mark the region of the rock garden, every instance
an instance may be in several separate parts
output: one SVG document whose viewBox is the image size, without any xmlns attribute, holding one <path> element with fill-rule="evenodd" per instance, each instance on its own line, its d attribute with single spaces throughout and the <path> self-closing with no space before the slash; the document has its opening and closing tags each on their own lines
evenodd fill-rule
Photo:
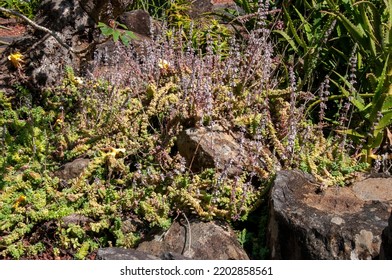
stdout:
<svg viewBox="0 0 392 280">
<path fill-rule="evenodd" d="M 281 1 L 91 0 L 13 0 L 0 3 L 0 259 L 145 259 L 188 259 L 239 260 L 260 259 L 371 260 L 392 258 L 392 180 L 390 176 L 392 153 L 392 61 L 389 50 L 392 38 L 392 1 Z"/>
</svg>

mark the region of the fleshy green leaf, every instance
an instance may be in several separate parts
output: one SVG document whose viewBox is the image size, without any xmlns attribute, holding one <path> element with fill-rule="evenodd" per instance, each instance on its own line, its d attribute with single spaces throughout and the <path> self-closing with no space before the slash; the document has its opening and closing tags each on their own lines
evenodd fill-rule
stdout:
<svg viewBox="0 0 392 280">
<path fill-rule="evenodd" d="M 114 30 L 113 35 L 113 41 L 116 42 L 119 40 L 121 34 L 119 30 Z"/>
</svg>

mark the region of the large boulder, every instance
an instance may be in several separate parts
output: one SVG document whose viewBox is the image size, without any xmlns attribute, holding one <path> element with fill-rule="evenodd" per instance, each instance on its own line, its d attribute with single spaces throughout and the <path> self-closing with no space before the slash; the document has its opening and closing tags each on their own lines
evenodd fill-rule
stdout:
<svg viewBox="0 0 392 280">
<path fill-rule="evenodd" d="M 387 225 L 392 206 L 392 178 L 368 178 L 356 183 L 352 186 L 332 188 L 322 191 L 311 175 L 296 171 L 285 171 L 279 171 L 271 190 L 270 213 L 270 220 L 268 230 L 268 242 L 272 259 L 378 259 L 380 254 L 381 236 L 382 232 Z"/>
<path fill-rule="evenodd" d="M 191 17 L 193 18 L 197 18 L 201 16 L 205 13 L 209 13 L 223 10 L 226 8 L 232 8 L 236 7 L 235 1 L 233 0 L 194 0 L 196 1 L 192 1 L 192 3 L 191 8 L 189 12 Z"/>
<path fill-rule="evenodd" d="M 134 0 L 79 0 L 80 4 L 90 17 L 96 22 L 102 22 L 106 23 L 110 20 L 115 19 L 123 13 L 129 6 Z"/>
<path fill-rule="evenodd" d="M 391 215 L 388 220 L 388 225 L 384 230 L 382 234 L 382 242 L 380 252 L 380 259 L 387 260 L 392 260 L 392 212 Z"/>
<path fill-rule="evenodd" d="M 233 136 L 229 134 L 220 126 L 216 126 L 209 128 L 204 127 L 196 128 L 189 128 L 180 133 L 177 138 L 177 144 L 180 154 L 186 159 L 188 167 L 196 173 L 208 168 L 216 168 L 222 172 L 225 168 L 229 174 L 237 174 L 241 172 L 241 167 L 246 165 L 244 163 L 247 157 L 244 153 L 244 149 L 240 146 Z"/>
<path fill-rule="evenodd" d="M 260 170 L 267 168 L 260 159 L 255 159 L 253 155 L 257 154 L 256 143 L 244 139 L 244 137 L 237 135 L 220 125 L 216 124 L 210 127 L 198 127 L 186 129 L 179 134 L 177 138 L 177 147 L 179 152 L 185 159 L 189 168 L 194 172 L 199 172 L 208 168 L 214 168 L 220 172 L 224 172 L 229 176 L 234 176 L 240 174 L 244 171 L 254 172 L 259 175 Z M 273 156 L 268 149 L 263 148 L 264 153 L 273 158 Z"/>
<path fill-rule="evenodd" d="M 129 249 L 114 247 L 109 247 L 107 248 L 100 248 L 97 253 L 96 258 L 96 259 L 103 260 L 158 260 L 159 258 L 150 254 L 148 254 L 144 252 L 137 251 L 133 249 Z"/>
<path fill-rule="evenodd" d="M 143 10 L 135 10 L 133 11 L 129 11 L 122 14 L 119 18 L 119 22 L 123 24 L 127 27 L 127 29 L 138 34 L 146 36 L 150 36 L 152 32 L 153 26 L 153 21 L 148 12 L 147 12 Z"/>
<path fill-rule="evenodd" d="M 239 243 L 236 234 L 226 222 L 214 221 L 209 222 L 195 221 L 191 222 L 181 221 L 182 222 L 175 221 L 167 232 L 161 235 L 156 235 L 153 240 L 143 242 L 138 246 L 137 250 L 156 256 L 161 256 L 169 253 L 182 255 L 187 258 L 199 260 L 227 260 L 231 259 L 240 260 L 245 260 L 249 259 L 246 253 Z"/>
<path fill-rule="evenodd" d="M 159 256 L 152 255 L 145 252 L 133 249 L 129 249 L 114 247 L 110 247 L 106 248 L 100 248 L 97 253 L 96 259 L 103 260 L 160 260 L 158 259 L 167 260 L 183 260 L 189 259 L 179 254 L 168 252 L 164 253 Z"/>
</svg>

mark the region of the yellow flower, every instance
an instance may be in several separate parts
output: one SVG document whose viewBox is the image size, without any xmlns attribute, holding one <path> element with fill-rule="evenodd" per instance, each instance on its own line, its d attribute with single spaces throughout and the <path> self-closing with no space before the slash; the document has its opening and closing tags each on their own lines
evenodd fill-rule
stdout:
<svg viewBox="0 0 392 280">
<path fill-rule="evenodd" d="M 169 70 L 170 66 L 170 63 L 168 61 L 163 59 L 159 59 L 158 67 L 161 69 L 165 70 Z"/>
<path fill-rule="evenodd" d="M 74 82 L 76 85 L 83 85 L 84 82 L 82 78 L 80 77 L 75 77 Z"/>
<path fill-rule="evenodd" d="M 18 208 L 20 204 L 25 202 L 26 200 L 26 196 L 22 195 L 21 195 L 15 202 L 13 206 L 13 208 Z"/>
<path fill-rule="evenodd" d="M 55 125 L 57 125 L 62 126 L 64 122 L 62 118 L 57 118 L 59 119 L 56 119 Z"/>
<path fill-rule="evenodd" d="M 15 52 L 8 56 L 8 60 L 10 60 L 14 67 L 19 69 L 20 67 L 21 69 L 23 62 L 24 64 L 24 59 L 23 61 L 24 56 L 19 52 Z"/>
<path fill-rule="evenodd" d="M 104 148 L 103 151 L 107 152 L 106 155 L 106 157 L 110 157 L 115 158 L 124 156 L 126 151 L 124 148 L 118 148 L 118 149 L 111 147 L 107 147 L 109 148 Z"/>
</svg>

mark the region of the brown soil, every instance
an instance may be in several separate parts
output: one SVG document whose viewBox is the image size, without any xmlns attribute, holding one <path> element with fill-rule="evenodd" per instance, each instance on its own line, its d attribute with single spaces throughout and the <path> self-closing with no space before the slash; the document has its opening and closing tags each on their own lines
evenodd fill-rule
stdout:
<svg viewBox="0 0 392 280">
<path fill-rule="evenodd" d="M 21 36 L 26 30 L 26 25 L 23 24 L 14 19 L 12 19 L 0 18 L 0 39 L 1 41 L 1 37 L 14 37 Z"/>
</svg>

